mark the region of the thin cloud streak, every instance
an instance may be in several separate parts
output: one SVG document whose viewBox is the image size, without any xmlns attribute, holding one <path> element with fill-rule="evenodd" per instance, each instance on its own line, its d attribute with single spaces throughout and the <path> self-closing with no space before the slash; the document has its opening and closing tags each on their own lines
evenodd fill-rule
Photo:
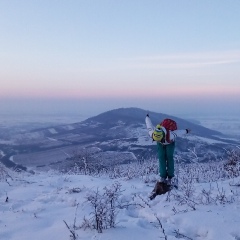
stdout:
<svg viewBox="0 0 240 240">
<path fill-rule="evenodd" d="M 222 65 L 232 65 L 240 63 L 240 49 L 235 51 L 214 52 L 182 54 L 172 55 L 171 54 L 165 55 L 145 56 L 124 58 L 108 59 L 97 59 L 91 64 L 80 67 L 78 70 L 79 73 L 107 73 L 116 71 L 129 70 L 127 71 L 142 69 L 142 70 L 147 69 L 151 70 L 158 69 L 175 69 L 177 70 L 182 69 L 186 69 L 205 68 Z"/>
<path fill-rule="evenodd" d="M 176 55 L 146 56 L 129 59 L 125 59 L 124 62 L 128 62 L 129 66 L 136 68 L 144 68 L 157 69 L 162 68 L 166 69 L 195 68 L 199 68 L 211 66 L 216 65 L 222 65 L 240 63 L 240 51 L 238 50 L 236 51 L 214 52 L 198 53 L 180 54 Z"/>
</svg>

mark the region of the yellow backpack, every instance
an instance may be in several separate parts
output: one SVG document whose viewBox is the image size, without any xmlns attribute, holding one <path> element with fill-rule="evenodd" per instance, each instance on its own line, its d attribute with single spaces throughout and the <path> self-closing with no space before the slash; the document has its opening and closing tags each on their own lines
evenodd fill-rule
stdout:
<svg viewBox="0 0 240 240">
<path fill-rule="evenodd" d="M 153 140 L 158 142 L 162 142 L 163 138 L 164 140 L 165 134 L 160 124 L 158 124 L 155 128 L 154 133 L 153 131 L 152 138 Z"/>
</svg>

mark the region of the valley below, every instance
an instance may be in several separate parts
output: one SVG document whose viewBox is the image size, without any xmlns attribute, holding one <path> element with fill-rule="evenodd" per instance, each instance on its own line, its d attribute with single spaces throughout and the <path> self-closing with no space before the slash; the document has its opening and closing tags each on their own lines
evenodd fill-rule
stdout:
<svg viewBox="0 0 240 240">
<path fill-rule="evenodd" d="M 149 138 L 144 122 L 146 110 L 135 108 L 122 108 L 109 111 L 96 116 L 72 123 L 69 119 L 65 124 L 63 119 L 57 122 L 56 119 L 51 121 L 41 120 L 33 122 L 29 121 L 21 123 L 16 120 L 9 125 L 6 121 L 0 123 L 0 161 L 9 168 L 15 168 L 33 171 L 37 169 L 47 171 L 52 169 L 61 171 L 65 171 L 76 164 L 83 165 L 87 163 L 102 168 L 132 162 L 145 160 L 157 157 L 156 144 Z M 190 163 L 191 162 L 202 162 L 217 161 L 223 158 L 226 153 L 226 149 L 237 147 L 239 146 L 239 137 L 240 127 L 239 122 L 235 119 L 215 119 L 211 118 L 207 119 L 199 118 L 197 123 L 192 120 L 188 120 L 160 113 L 149 112 L 154 124 L 166 117 L 176 120 L 179 129 L 191 128 L 191 133 L 182 138 L 177 138 L 175 155 L 178 162 Z M 73 121 L 79 120 L 74 117 Z"/>
</svg>

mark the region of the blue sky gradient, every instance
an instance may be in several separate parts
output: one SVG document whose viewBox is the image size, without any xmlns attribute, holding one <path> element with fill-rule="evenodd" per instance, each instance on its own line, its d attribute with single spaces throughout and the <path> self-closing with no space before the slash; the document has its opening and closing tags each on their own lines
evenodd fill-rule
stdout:
<svg viewBox="0 0 240 240">
<path fill-rule="evenodd" d="M 23 0 L 0 0 L 0 81 L 1 85 L 0 94 L 0 111 L 25 111 L 22 109 L 35 109 L 37 105 L 39 112 L 62 111 L 61 106 L 66 105 L 66 112 L 84 111 L 88 112 L 91 107 L 91 114 L 119 107 L 135 106 L 156 111 L 174 114 L 190 113 L 232 114 L 239 113 L 240 95 L 240 1 L 236 0 L 166 1 L 161 0 L 153 1 L 134 0 L 130 1 L 96 0 L 41 1 Z"/>
</svg>

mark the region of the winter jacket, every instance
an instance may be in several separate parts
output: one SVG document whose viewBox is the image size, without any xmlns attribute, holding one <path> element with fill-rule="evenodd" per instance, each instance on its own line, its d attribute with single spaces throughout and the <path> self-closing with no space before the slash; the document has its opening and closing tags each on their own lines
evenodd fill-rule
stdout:
<svg viewBox="0 0 240 240">
<path fill-rule="evenodd" d="M 183 136 L 188 133 L 188 129 L 184 129 L 186 130 L 180 130 L 170 131 L 169 134 L 170 134 L 169 138 L 170 142 L 167 142 L 165 138 L 163 142 L 160 142 L 164 145 L 170 144 L 170 143 L 175 141 L 176 137 L 179 136 L 179 137 Z M 152 138 L 152 135 L 155 129 L 155 127 L 153 125 L 149 116 L 146 116 L 145 121 L 149 136 Z M 164 132 L 166 137 L 167 131 L 164 127 L 163 128 L 162 126 L 162 128 Z"/>
</svg>

